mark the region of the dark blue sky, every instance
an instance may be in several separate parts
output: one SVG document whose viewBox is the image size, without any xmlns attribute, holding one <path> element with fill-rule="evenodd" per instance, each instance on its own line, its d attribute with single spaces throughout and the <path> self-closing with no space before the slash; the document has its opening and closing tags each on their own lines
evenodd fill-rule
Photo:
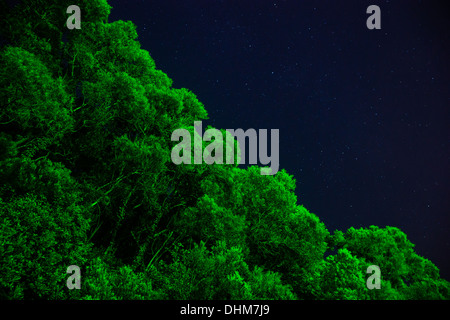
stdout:
<svg viewBox="0 0 450 320">
<path fill-rule="evenodd" d="M 449 242 L 450 176 L 449 166 L 450 154 L 450 91 L 450 34 L 449 11 L 445 1 L 374 1 L 349 0 L 341 1 L 268 1 L 156 0 L 152 1 L 108 1 L 114 7 L 109 21 L 130 20 L 137 24 L 140 44 L 152 55 L 158 67 L 174 79 L 174 86 L 191 89 L 205 105 L 210 117 L 204 124 L 226 129 L 280 129 L 280 167 L 296 177 L 298 202 L 320 217 L 330 231 L 371 225 L 400 227 L 416 246 L 416 251 L 434 262 L 441 270 L 441 275 L 450 280 Z M 381 8 L 381 30 L 366 29 L 367 7 L 374 4 Z"/>
</svg>

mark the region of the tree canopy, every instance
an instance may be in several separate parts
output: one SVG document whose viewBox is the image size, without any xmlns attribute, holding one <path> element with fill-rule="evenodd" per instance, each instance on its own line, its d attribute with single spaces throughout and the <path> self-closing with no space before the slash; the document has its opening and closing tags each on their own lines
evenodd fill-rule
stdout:
<svg viewBox="0 0 450 320">
<path fill-rule="evenodd" d="M 193 122 L 209 118 L 205 107 L 191 90 L 172 88 L 172 80 L 156 66 L 149 52 L 140 47 L 133 22 L 107 22 L 111 7 L 103 0 L 78 0 L 82 13 L 82 28 L 70 30 L 65 26 L 69 1 L 20 1 L 14 5 L 4 0 L 0 2 L 0 180 L 0 297 L 4 299 L 449 299 L 449 282 L 439 277 L 439 269 L 430 261 L 416 254 L 406 235 L 396 227 L 373 227 L 330 232 L 317 216 L 298 204 L 295 179 L 283 169 L 273 176 L 260 174 L 260 168 L 253 166 L 243 169 L 234 164 L 175 165 L 170 158 L 172 147 L 171 134 L 175 129 L 184 128 L 194 133 Z M 78 265 L 82 271 L 82 290 L 69 290 L 66 285 L 68 265 Z M 381 289 L 368 290 L 366 268 L 375 264 L 381 268 Z"/>
</svg>

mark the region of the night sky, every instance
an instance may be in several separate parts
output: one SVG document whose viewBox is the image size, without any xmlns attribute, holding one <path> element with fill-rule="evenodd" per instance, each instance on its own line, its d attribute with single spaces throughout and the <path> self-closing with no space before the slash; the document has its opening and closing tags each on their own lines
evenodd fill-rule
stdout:
<svg viewBox="0 0 450 320">
<path fill-rule="evenodd" d="M 449 237 L 450 181 L 449 161 L 450 157 L 450 65 L 450 10 L 444 1 L 355 1 L 308 0 L 270 1 L 258 0 L 236 1 L 190 0 L 108 1 L 113 8 L 109 21 L 130 20 L 136 24 L 142 48 L 149 51 L 157 66 L 174 80 L 174 87 L 184 87 L 193 91 L 204 104 L 210 118 L 202 124 L 225 129 L 280 129 L 280 167 L 296 178 L 298 202 L 320 217 L 329 230 L 365 227 L 372 225 L 399 227 L 416 246 L 417 253 L 433 261 L 440 269 L 443 277 L 450 281 Z M 378 5 L 381 10 L 381 30 L 367 30 L 368 5 Z"/>
</svg>

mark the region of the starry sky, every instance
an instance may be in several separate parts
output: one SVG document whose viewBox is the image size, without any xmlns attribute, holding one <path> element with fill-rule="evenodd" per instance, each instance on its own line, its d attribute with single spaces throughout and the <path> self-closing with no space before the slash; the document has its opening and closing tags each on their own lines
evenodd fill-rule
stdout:
<svg viewBox="0 0 450 320">
<path fill-rule="evenodd" d="M 389 225 L 399 227 L 416 246 L 417 253 L 433 261 L 440 269 L 443 277 L 450 281 L 449 231 L 450 187 L 449 161 L 450 157 L 450 65 L 450 10 L 445 1 L 415 0 L 378 1 L 350 0 L 341 1 L 189 0 L 120 1 L 110 0 L 112 11 L 109 21 L 130 20 L 136 24 L 142 48 L 149 51 L 157 66 L 173 79 L 175 88 L 185 87 L 193 91 L 204 104 L 210 118 L 202 124 L 225 129 L 280 129 L 280 167 L 296 178 L 298 202 L 320 217 L 329 230 Z M 378 5 L 381 10 L 381 30 L 369 30 L 366 26 L 368 5 Z"/>
</svg>

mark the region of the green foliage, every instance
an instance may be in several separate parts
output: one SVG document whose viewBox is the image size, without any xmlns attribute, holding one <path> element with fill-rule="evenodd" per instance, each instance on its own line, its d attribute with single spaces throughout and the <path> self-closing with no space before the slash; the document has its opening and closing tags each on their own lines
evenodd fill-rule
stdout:
<svg viewBox="0 0 450 320">
<path fill-rule="evenodd" d="M 196 244 L 190 249 L 179 247 L 173 251 L 173 260 L 171 264 L 160 263 L 160 269 L 166 276 L 153 276 L 161 287 L 165 288 L 169 299 L 192 299 L 196 300 L 211 299 L 291 299 L 295 298 L 289 286 L 283 284 L 278 273 L 264 272 L 261 268 L 255 267 L 252 272 L 244 259 L 241 248 L 235 247 L 228 248 L 224 242 L 220 242 L 209 251 L 204 243 Z"/>
<path fill-rule="evenodd" d="M 234 164 L 205 164 L 175 165 L 170 158 L 172 147 L 171 135 L 175 129 L 184 128 L 190 132 L 193 152 L 195 139 L 202 139 L 194 130 L 194 122 L 208 119 L 207 111 L 194 93 L 184 88 L 173 88 L 171 79 L 157 67 L 148 52 L 140 48 L 135 25 L 131 22 L 118 21 L 108 24 L 110 7 L 105 0 L 80 0 L 78 4 L 82 11 L 82 29 L 69 31 L 65 26 L 69 1 L 29 0 L 10 7 L 5 1 L 0 1 L 0 88 L 0 299 L 297 299 L 450 299 L 449 283 L 439 277 L 439 270 L 428 260 L 417 255 L 404 233 L 393 227 L 338 231 L 331 235 L 317 216 L 298 204 L 294 178 L 283 170 L 273 176 L 261 175 L 259 167 L 239 168 L 240 153 L 236 152 Z M 372 264 L 380 266 L 382 273 L 382 290 L 366 289 L 366 268 Z M 81 267 L 81 290 L 70 290 L 66 287 L 67 269 L 71 264 Z M 224 139 L 224 155 L 233 146 Z M 203 152 L 207 144 L 201 142 L 197 151 Z M 232 142 L 235 152 L 240 150 L 235 138 Z"/>
<path fill-rule="evenodd" d="M 44 197 L 30 194 L 25 196 L 12 198 L 7 201 L 0 199 L 0 292 L 4 299 L 34 299 L 38 298 L 57 299 L 67 297 L 65 283 L 67 279 L 66 269 L 70 265 L 75 264 L 81 267 L 85 265 L 91 247 L 87 242 L 87 233 L 89 226 L 89 221 L 83 217 L 83 208 L 75 205 L 64 208 L 52 206 Z"/>
<path fill-rule="evenodd" d="M 145 274 L 141 272 L 135 272 L 130 266 L 126 265 L 120 267 L 111 262 L 111 257 L 107 263 L 99 257 L 95 257 L 86 268 L 86 280 L 83 281 L 83 299 L 88 300 L 151 300 L 163 298 L 162 294 L 158 291 L 153 290 L 151 281 L 147 278 Z"/>
<path fill-rule="evenodd" d="M 388 226 L 384 228 L 380 228 L 375 226 L 371 226 L 366 229 L 362 228 L 358 229 L 352 228 L 348 229 L 345 233 L 339 232 L 335 233 L 333 241 L 337 248 L 344 248 L 360 259 L 364 264 L 364 270 L 370 265 L 378 265 L 382 271 L 384 285 L 379 292 L 372 290 L 372 298 L 383 296 L 393 298 L 403 297 L 405 299 L 448 299 L 449 282 L 440 278 L 438 268 L 430 261 L 416 254 L 413 250 L 414 246 L 400 229 Z M 385 293 L 390 291 L 390 296 Z"/>
<path fill-rule="evenodd" d="M 251 251 L 250 262 L 264 266 L 268 269 L 291 273 L 298 268 L 310 268 L 321 260 L 326 249 L 325 239 L 328 233 L 325 227 L 316 216 L 310 213 L 303 207 L 297 206 L 297 201 L 294 191 L 296 181 L 283 170 L 279 172 L 274 176 L 267 176 L 261 175 L 258 167 L 251 167 L 247 170 L 242 170 L 240 175 L 236 178 L 238 191 L 242 196 L 242 214 L 246 216 L 249 226 L 247 230 L 247 244 Z"/>
<path fill-rule="evenodd" d="M 360 260 L 352 255 L 347 249 L 339 249 L 336 255 L 331 255 L 327 257 L 323 264 L 319 279 L 321 291 L 319 294 L 319 298 L 325 299 L 342 300 L 359 300 L 366 299 L 368 290 L 366 286 L 366 277 L 363 273 L 363 269 Z"/>
<path fill-rule="evenodd" d="M 78 185 L 75 179 L 71 176 L 71 172 L 62 164 L 58 162 L 53 162 L 45 158 L 35 159 L 34 160 L 24 157 L 12 157 L 4 161 L 0 162 L 0 173 L 3 181 L 8 187 L 4 186 L 4 197 L 9 196 L 13 193 L 16 195 L 25 195 L 29 193 L 34 193 L 45 196 L 47 200 L 53 204 L 65 207 L 75 204 L 81 200 L 81 196 Z"/>
</svg>

